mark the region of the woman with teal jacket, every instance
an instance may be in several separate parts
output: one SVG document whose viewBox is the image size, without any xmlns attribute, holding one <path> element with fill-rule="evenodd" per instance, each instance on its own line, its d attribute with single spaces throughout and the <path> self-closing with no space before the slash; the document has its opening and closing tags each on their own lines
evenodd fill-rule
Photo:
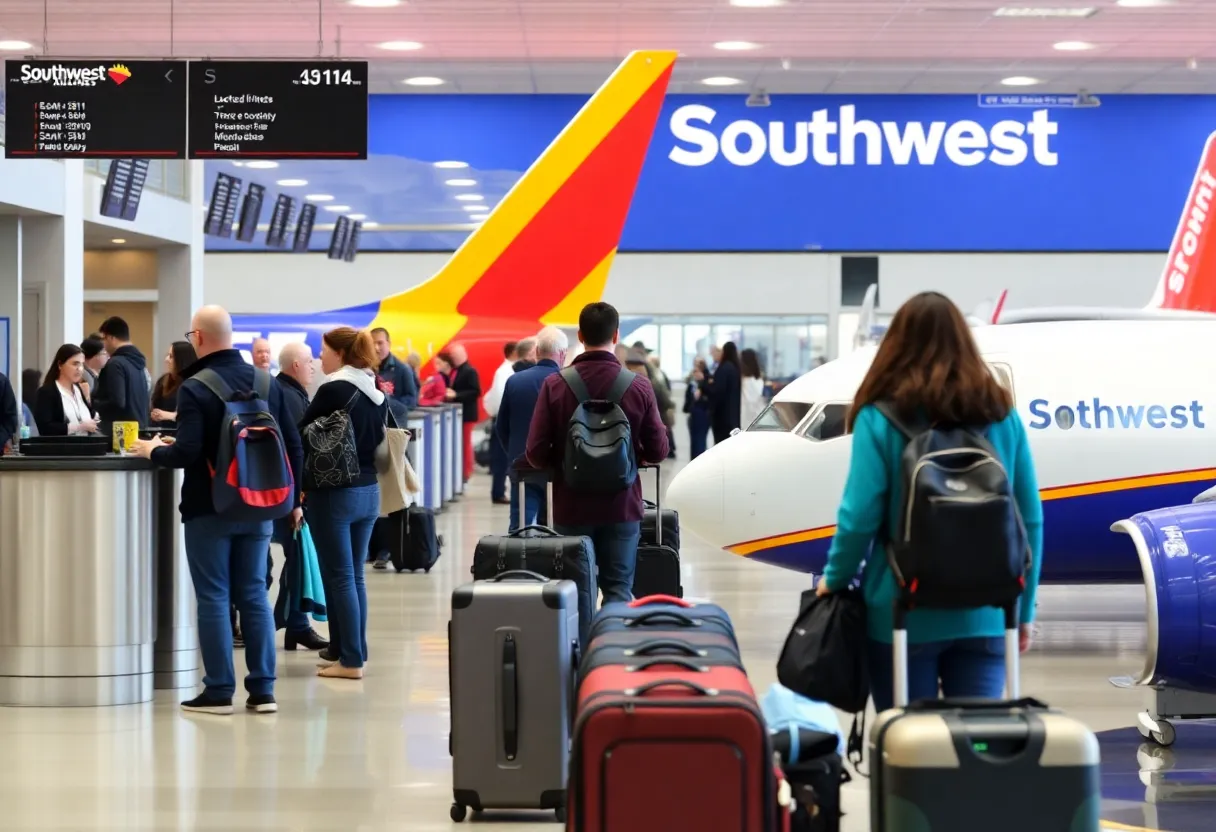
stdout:
<svg viewBox="0 0 1216 832">
<path fill-rule="evenodd" d="M 893 615 L 896 587 L 881 537 L 883 528 L 897 528 L 898 511 L 903 504 L 902 456 L 907 440 L 873 404 L 882 400 L 892 403 L 901 420 L 988 427 L 985 435 L 1003 463 L 1034 555 L 1020 604 L 1021 651 L 1029 647 L 1042 552 L 1042 511 L 1036 476 L 1025 430 L 1008 390 L 1001 386 L 981 357 L 964 317 L 949 299 L 936 292 L 924 292 L 908 300 L 896 314 L 853 401 L 849 422 L 853 436 L 850 468 L 823 579 L 817 587 L 820 595 L 846 588 L 862 568 L 862 588 L 868 611 L 869 660 L 873 700 L 879 713 L 893 706 Z M 907 618 L 909 653 L 908 681 L 910 701 L 946 696 L 1000 698 L 1004 687 L 1004 613 L 995 607 L 962 610 L 924 609 L 910 611 Z"/>
</svg>

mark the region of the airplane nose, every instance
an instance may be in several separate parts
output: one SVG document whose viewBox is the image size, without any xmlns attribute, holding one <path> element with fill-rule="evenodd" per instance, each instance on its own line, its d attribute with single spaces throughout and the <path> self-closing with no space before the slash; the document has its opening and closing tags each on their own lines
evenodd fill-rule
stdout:
<svg viewBox="0 0 1216 832">
<path fill-rule="evenodd" d="M 724 466 L 722 456 L 711 451 L 700 456 L 684 467 L 669 484 L 664 500 L 664 507 L 671 508 L 679 512 L 681 527 L 690 531 L 713 545 L 722 546 L 725 532 Z"/>
</svg>

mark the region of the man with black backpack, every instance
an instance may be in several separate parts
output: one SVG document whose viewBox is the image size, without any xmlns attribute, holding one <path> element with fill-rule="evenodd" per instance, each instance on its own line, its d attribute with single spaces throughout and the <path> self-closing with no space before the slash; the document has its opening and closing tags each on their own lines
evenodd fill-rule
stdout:
<svg viewBox="0 0 1216 832">
<path fill-rule="evenodd" d="M 531 421 L 525 455 L 532 467 L 549 471 L 553 477 L 553 516 L 556 530 L 563 535 L 587 535 L 595 546 L 599 583 L 605 602 L 630 601 L 643 511 L 642 488 L 638 473 L 638 463 L 658 464 L 668 456 L 668 441 L 653 389 L 646 376 L 625 370 L 613 351 L 619 339 L 619 316 L 614 306 L 600 302 L 586 305 L 580 314 L 578 336 L 585 349 L 568 368 L 545 379 Z"/>
<path fill-rule="evenodd" d="M 199 359 L 183 372 L 185 379 L 178 392 L 177 431 L 172 443 L 158 437 L 136 443 L 135 452 L 161 467 L 185 469 L 180 503 L 187 558 L 197 599 L 199 638 L 205 672 L 203 693 L 180 704 L 184 711 L 231 715 L 235 681 L 229 608 L 233 602 L 239 608 L 245 639 L 247 709 L 259 713 L 276 712 L 274 624 L 266 592 L 266 556 L 274 520 L 290 515 L 297 526 L 302 520 L 299 479 L 304 453 L 297 428 L 284 401 L 282 390 L 265 370 L 255 369 L 232 346 L 232 320 L 220 306 L 205 306 L 196 313 L 187 336 L 194 345 Z"/>
</svg>

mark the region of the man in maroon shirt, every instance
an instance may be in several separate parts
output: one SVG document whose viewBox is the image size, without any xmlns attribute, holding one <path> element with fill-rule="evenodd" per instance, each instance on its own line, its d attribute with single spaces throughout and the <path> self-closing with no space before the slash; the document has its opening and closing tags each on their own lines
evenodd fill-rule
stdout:
<svg viewBox="0 0 1216 832">
<path fill-rule="evenodd" d="M 548 471 L 554 479 L 553 519 L 557 532 L 567 535 L 586 535 L 593 541 L 604 602 L 630 601 L 643 511 L 641 477 L 621 492 L 602 494 L 571 490 L 562 480 L 562 467 L 568 424 L 577 407 L 577 397 L 559 373 L 545 378 L 533 413 L 526 448 L 526 458 L 531 466 Z M 614 306 L 600 302 L 588 304 L 580 313 L 578 337 L 586 350 L 572 362 L 592 399 L 605 399 L 623 368 L 613 352 L 619 338 L 619 316 Z M 667 432 L 660 416 L 653 388 L 645 375 L 637 375 L 619 402 L 629 421 L 638 463 L 660 464 L 668 454 Z"/>
</svg>

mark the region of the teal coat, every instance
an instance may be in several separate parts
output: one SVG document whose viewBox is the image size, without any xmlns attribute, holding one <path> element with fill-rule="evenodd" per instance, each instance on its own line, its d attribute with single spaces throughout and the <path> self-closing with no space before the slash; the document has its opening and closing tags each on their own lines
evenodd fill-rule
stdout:
<svg viewBox="0 0 1216 832">
<path fill-rule="evenodd" d="M 886 519 L 889 528 L 895 528 L 903 496 L 901 457 L 907 439 L 873 406 L 865 406 L 859 411 L 853 431 L 850 469 L 838 513 L 837 526 L 824 572 L 829 590 L 843 589 L 857 574 L 863 563 L 862 586 L 868 609 L 868 630 L 872 640 L 891 643 L 896 585 L 884 553 L 876 546 L 873 558 L 870 549 Z M 1033 561 L 1021 602 L 1020 621 L 1027 624 L 1033 620 L 1042 554 L 1042 510 L 1036 476 L 1024 426 L 1015 409 L 1002 421 L 989 427 L 987 437 L 1006 469 L 1031 543 Z M 1004 629 L 1003 613 L 994 607 L 971 610 L 913 610 L 908 617 L 909 642 L 918 643 L 976 637 L 1002 636 Z"/>
</svg>

